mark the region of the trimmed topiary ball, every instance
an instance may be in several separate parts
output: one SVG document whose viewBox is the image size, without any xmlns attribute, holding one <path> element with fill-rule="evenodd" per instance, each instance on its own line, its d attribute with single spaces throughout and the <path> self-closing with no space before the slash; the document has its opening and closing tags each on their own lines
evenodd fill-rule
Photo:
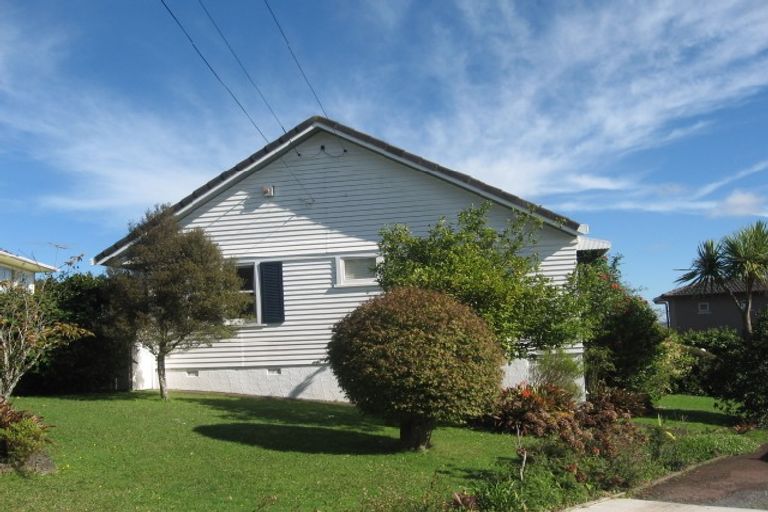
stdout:
<svg viewBox="0 0 768 512">
<path fill-rule="evenodd" d="M 400 438 L 404 447 L 411 449 L 427 448 L 436 421 L 458 421 L 485 413 L 498 395 L 501 376 L 502 352 L 487 324 L 468 307 L 442 293 L 414 288 L 398 288 L 363 304 L 334 326 L 332 339 L 328 347 L 330 364 L 341 386 L 350 400 L 364 412 L 397 421 L 400 426 Z"/>
</svg>

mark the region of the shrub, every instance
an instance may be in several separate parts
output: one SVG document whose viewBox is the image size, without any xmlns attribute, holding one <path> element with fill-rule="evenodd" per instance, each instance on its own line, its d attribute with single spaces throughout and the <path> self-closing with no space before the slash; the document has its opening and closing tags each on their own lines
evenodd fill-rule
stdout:
<svg viewBox="0 0 768 512">
<path fill-rule="evenodd" d="M 659 325 L 656 314 L 650 305 L 632 289 L 621 281 L 620 256 L 611 260 L 600 258 L 588 263 L 578 263 L 575 278 L 568 284 L 579 291 L 585 306 L 584 314 L 592 326 L 593 335 L 584 339 L 587 391 L 593 392 L 603 386 L 619 387 L 648 393 L 655 397 L 669 391 L 672 380 L 682 366 L 682 351 L 669 330 Z"/>
<path fill-rule="evenodd" d="M 383 416 L 399 423 L 402 443 L 406 448 L 425 448 L 429 446 L 430 435 L 436 421 L 459 421 L 487 411 L 498 392 L 503 356 L 494 336 L 485 323 L 468 307 L 441 293 L 413 288 L 402 288 L 390 291 L 363 304 L 334 326 L 333 335 L 328 347 L 330 365 L 347 395 L 363 412 Z"/>
<path fill-rule="evenodd" d="M 132 341 L 126 333 L 119 332 L 111 318 L 113 300 L 109 282 L 105 276 L 95 276 L 89 273 L 77 273 L 49 279 L 45 284 L 58 295 L 58 306 L 64 319 L 92 331 L 94 336 L 80 338 L 65 346 L 58 347 L 41 359 L 40 363 L 23 377 L 16 389 L 16 394 L 66 394 L 123 390 L 128 390 L 130 386 L 131 355 Z"/>
<path fill-rule="evenodd" d="M 713 394 L 726 402 L 724 407 L 731 412 L 741 415 L 749 422 L 756 424 L 768 425 L 768 388 L 765 384 L 768 380 L 768 311 L 766 311 L 756 320 L 752 337 L 745 338 L 741 343 L 730 342 L 734 345 L 723 357 L 717 358 L 713 370 L 713 377 L 717 383 L 717 387 L 712 389 Z"/>
<path fill-rule="evenodd" d="M 502 390 L 491 412 L 480 419 L 477 425 L 496 432 L 508 433 L 541 437 L 553 434 L 559 434 L 560 430 L 573 428 L 575 403 L 570 393 L 554 386 L 548 386 L 538 388 L 523 384 Z"/>
<path fill-rule="evenodd" d="M 642 416 L 652 411 L 653 407 L 651 397 L 646 393 L 642 393 L 619 388 L 604 387 L 589 395 L 589 401 L 600 409 L 611 407 L 618 413 L 628 415 L 632 417 Z"/>
<path fill-rule="evenodd" d="M 0 399 L 0 461 L 4 460 L 15 465 L 22 465 L 28 460 L 30 456 L 43 450 L 48 441 L 47 434 L 48 426 L 44 424 L 40 418 L 27 412 L 14 410 L 7 401 Z"/>
<path fill-rule="evenodd" d="M 547 351 L 536 357 L 531 373 L 531 385 L 540 388 L 544 386 L 558 388 L 570 394 L 573 400 L 578 400 L 584 392 L 577 380 L 583 378 L 583 365 L 576 359 L 561 349 Z"/>
<path fill-rule="evenodd" d="M 401 287 L 417 287 L 446 293 L 470 307 L 485 320 L 509 358 L 527 357 L 531 350 L 557 347 L 586 337 L 588 328 L 581 312 L 579 297 L 573 288 L 555 286 L 549 279 L 537 272 L 539 260 L 535 251 L 529 251 L 542 224 L 534 216 L 520 212 L 501 229 L 489 225 L 488 219 L 491 203 L 487 202 L 478 208 L 471 207 L 459 212 L 455 225 L 443 217 L 423 236 L 414 235 L 406 225 L 387 226 L 381 232 L 380 250 L 383 258 L 377 269 L 379 285 L 385 290 Z"/>
<path fill-rule="evenodd" d="M 522 511 L 535 512 L 544 512 L 561 508 L 568 505 L 586 501 L 590 496 L 590 491 L 583 483 L 578 481 L 575 472 L 565 471 L 557 464 L 545 458 L 539 458 L 527 468 L 522 479 L 517 465 L 509 465 L 477 486 L 474 491 L 480 510 L 492 512 Z"/>
</svg>

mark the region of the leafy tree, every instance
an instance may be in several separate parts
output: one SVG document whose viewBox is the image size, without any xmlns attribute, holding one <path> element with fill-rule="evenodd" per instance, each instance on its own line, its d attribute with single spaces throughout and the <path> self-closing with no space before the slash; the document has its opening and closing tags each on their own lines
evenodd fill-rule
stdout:
<svg viewBox="0 0 768 512">
<path fill-rule="evenodd" d="M 682 348 L 677 340 L 666 328 L 659 324 L 657 316 L 649 304 L 632 289 L 622 282 L 620 267 L 621 256 L 612 258 L 600 258 L 588 263 L 579 263 L 575 277 L 569 285 L 579 292 L 584 309 L 584 319 L 590 325 L 591 335 L 584 339 L 587 387 L 590 392 L 595 392 L 604 386 L 625 388 L 648 393 L 656 396 L 669 390 L 672 378 L 685 368 L 679 366 L 684 362 Z"/>
<path fill-rule="evenodd" d="M 681 283 L 702 284 L 713 290 L 722 290 L 728 293 L 741 314 L 744 332 L 748 338 L 753 335 L 752 318 L 753 295 L 757 284 L 768 284 L 768 225 L 762 221 L 758 221 L 726 237 L 719 242 L 708 240 L 698 245 L 697 254 L 690 267 L 677 281 Z M 741 300 L 731 287 L 734 283 L 743 286 L 745 299 Z"/>
<path fill-rule="evenodd" d="M 718 398 L 726 401 L 726 408 L 741 415 L 747 419 L 763 426 L 768 425 L 768 371 L 768 311 L 764 311 L 756 321 L 753 336 L 747 338 L 732 348 L 726 356 L 718 360 L 715 370 L 720 386 L 713 390 Z"/>
<path fill-rule="evenodd" d="M 111 281 L 104 275 L 94 275 L 90 273 L 68 273 L 46 279 L 45 286 L 58 295 L 58 304 L 63 320 L 79 325 L 91 331 L 93 335 L 77 339 L 66 345 L 57 347 L 43 357 L 37 365 L 22 378 L 16 389 L 16 394 L 52 394 L 75 393 L 129 389 L 132 343 L 129 334 L 117 331 L 111 319 L 114 294 L 110 290 Z"/>
<path fill-rule="evenodd" d="M 92 333 L 76 325 L 62 320 L 62 315 L 58 305 L 58 296 L 45 282 L 41 283 L 31 292 L 27 287 L 6 282 L 2 284 L 0 295 L 0 398 L 6 399 L 11 395 L 22 376 L 32 368 L 53 349 Z"/>
<path fill-rule="evenodd" d="M 555 286 L 545 277 L 537 273 L 538 259 L 529 249 L 540 226 L 531 216 L 521 214 L 509 222 L 505 229 L 497 230 L 487 224 L 489 203 L 477 208 L 470 208 L 459 213 L 457 225 L 452 225 L 443 217 L 424 237 L 416 236 L 404 225 L 388 226 L 381 231 L 380 250 L 383 257 L 377 269 L 379 283 L 385 291 L 400 287 L 416 287 L 443 292 L 469 306 L 486 321 L 509 358 L 525 356 L 533 349 L 546 349 L 577 341 L 585 334 L 577 295 L 570 293 L 568 289 Z"/>
<path fill-rule="evenodd" d="M 166 358 L 175 351 L 188 349 L 232 336 L 236 329 L 226 320 L 240 316 L 248 298 L 239 292 L 240 282 L 234 263 L 224 259 L 218 247 L 199 229 L 181 230 L 172 211 L 164 207 L 158 207 L 153 211 L 148 212 L 143 221 L 131 229 L 133 241 L 122 255 L 118 265 L 110 269 L 109 276 L 114 286 L 117 316 L 116 325 L 118 329 L 128 328 L 135 334 L 136 340 L 156 357 L 158 378 L 162 398 L 168 400 L 166 380 Z"/>
<path fill-rule="evenodd" d="M 366 413 L 383 416 L 399 423 L 401 444 L 408 449 L 428 448 L 435 421 L 458 421 L 486 413 L 499 391 L 503 355 L 486 323 L 468 307 L 442 293 L 414 288 L 397 288 L 363 304 L 334 326 L 332 339 L 328 346 L 329 362 L 340 384 L 351 401 Z"/>
</svg>

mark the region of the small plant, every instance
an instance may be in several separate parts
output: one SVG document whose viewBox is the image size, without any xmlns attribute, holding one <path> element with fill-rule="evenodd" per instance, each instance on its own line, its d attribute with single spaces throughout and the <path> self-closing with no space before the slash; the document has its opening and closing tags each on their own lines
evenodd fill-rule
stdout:
<svg viewBox="0 0 768 512">
<path fill-rule="evenodd" d="M 549 387 L 555 387 L 568 392 L 573 400 L 577 400 L 582 397 L 583 391 L 578 381 L 583 378 L 583 365 L 576 359 L 561 349 L 547 351 L 536 357 L 531 373 L 531 384 L 536 388 Z"/>
<path fill-rule="evenodd" d="M 492 412 L 481 418 L 478 422 L 479 426 L 498 432 L 527 435 L 533 435 L 539 437 L 558 433 L 564 428 L 569 428 L 574 420 L 575 403 L 570 392 L 554 386 L 545 386 L 538 388 L 524 384 L 502 390 Z"/>
<path fill-rule="evenodd" d="M 14 410 L 7 401 L 0 399 L 0 460 L 20 467 L 33 455 L 42 451 L 49 442 L 47 435 L 48 426 L 44 424 L 40 418 L 27 412 Z"/>
<path fill-rule="evenodd" d="M 589 395 L 589 401 L 599 408 L 603 409 L 611 407 L 619 413 L 628 415 L 632 417 L 642 416 L 652 411 L 653 407 L 651 397 L 646 393 L 632 391 L 621 388 L 603 387 Z"/>
</svg>

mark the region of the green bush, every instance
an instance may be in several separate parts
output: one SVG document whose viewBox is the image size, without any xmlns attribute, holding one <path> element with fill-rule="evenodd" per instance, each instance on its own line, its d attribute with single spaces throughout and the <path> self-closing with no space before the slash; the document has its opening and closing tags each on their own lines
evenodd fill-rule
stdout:
<svg viewBox="0 0 768 512">
<path fill-rule="evenodd" d="M 672 383 L 688 366 L 684 351 L 672 332 L 659 324 L 655 311 L 637 292 L 621 281 L 620 256 L 612 259 L 599 258 L 591 262 L 578 264 L 575 276 L 568 285 L 578 290 L 585 307 L 584 315 L 591 325 L 592 335 L 584 339 L 585 353 L 584 358 L 587 391 L 591 393 L 605 386 L 622 388 L 647 393 L 656 398 L 671 390 Z"/>
<path fill-rule="evenodd" d="M 46 286 L 57 296 L 57 305 L 64 320 L 81 326 L 93 332 L 94 336 L 80 338 L 65 346 L 55 348 L 42 359 L 39 364 L 23 377 L 16 389 L 17 395 L 66 394 L 126 390 L 130 388 L 131 343 L 127 336 L 119 333 L 111 319 L 111 290 L 106 276 L 96 276 L 89 273 L 83 273 L 48 279 Z"/>
<path fill-rule="evenodd" d="M 588 330 L 577 294 L 573 288 L 556 286 L 549 279 L 538 272 L 539 258 L 535 251 L 529 251 L 542 224 L 533 216 L 520 212 L 501 229 L 490 226 L 487 217 L 492 204 L 487 202 L 477 208 L 471 207 L 459 212 L 455 225 L 442 218 L 423 236 L 414 235 L 406 225 L 387 226 L 381 232 L 380 250 L 383 258 L 377 269 L 379 283 L 384 290 L 402 287 L 415 287 L 442 292 L 469 306 L 485 320 L 509 358 L 527 357 L 532 350 L 563 346 L 585 337 Z"/>
<path fill-rule="evenodd" d="M 24 464 L 30 456 L 43 450 L 49 441 L 47 436 L 48 426 L 44 424 L 40 418 L 24 411 L 18 411 L 12 408 L 8 402 L 0 398 L 0 461 L 18 465 Z"/>
<path fill-rule="evenodd" d="M 33 417 L 26 417 L 4 428 L 0 428 L 0 440 L 5 446 L 6 457 L 8 461 L 14 464 L 22 464 L 28 460 L 30 456 L 43 450 L 48 442 L 46 431 L 47 427 Z"/>
<path fill-rule="evenodd" d="M 533 387 L 541 388 L 545 386 L 558 388 L 565 391 L 575 400 L 579 399 L 584 393 L 577 380 L 583 378 L 583 364 L 560 348 L 542 353 L 536 357 L 531 372 L 530 381 Z"/>
<path fill-rule="evenodd" d="M 392 290 L 363 304 L 334 326 L 332 338 L 328 346 L 329 361 L 342 389 L 363 412 L 383 416 L 399 423 L 402 443 L 407 448 L 427 448 L 435 421 L 455 422 L 478 416 L 487 411 L 498 393 L 503 355 L 486 323 L 468 307 L 441 293 L 414 288 L 402 288 Z"/>
<path fill-rule="evenodd" d="M 519 464 L 509 464 L 492 477 L 482 482 L 473 490 L 480 510 L 492 512 L 524 511 L 531 512 L 545 512 L 558 509 L 569 505 L 587 501 L 591 495 L 589 488 L 578 480 L 575 472 L 567 471 L 545 458 L 540 458 L 527 467 L 521 479 Z"/>
<path fill-rule="evenodd" d="M 745 339 L 730 350 L 727 354 L 717 359 L 713 372 L 717 379 L 718 387 L 712 390 L 715 396 L 725 401 L 725 407 L 729 412 L 741 415 L 749 422 L 762 425 L 768 425 L 768 369 L 768 311 L 765 311 L 754 324 L 753 335 Z"/>
<path fill-rule="evenodd" d="M 717 395 L 721 389 L 728 386 L 732 372 L 732 357 L 743 349 L 745 339 L 733 328 L 724 327 L 698 331 L 690 330 L 680 335 L 680 341 L 687 349 L 692 362 L 688 371 L 675 381 L 675 392 L 679 393 L 701 395 Z"/>
</svg>

